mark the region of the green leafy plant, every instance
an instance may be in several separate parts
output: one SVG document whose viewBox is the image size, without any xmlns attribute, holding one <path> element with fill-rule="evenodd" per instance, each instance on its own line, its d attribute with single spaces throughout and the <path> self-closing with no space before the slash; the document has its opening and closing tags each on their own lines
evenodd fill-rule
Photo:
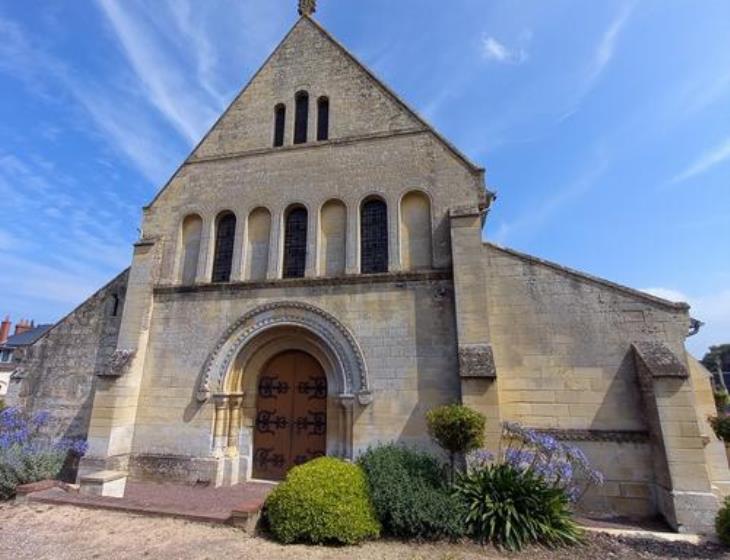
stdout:
<svg viewBox="0 0 730 560">
<path fill-rule="evenodd" d="M 454 486 L 456 494 L 466 506 L 466 533 L 482 543 L 490 542 L 498 547 L 514 551 L 522 549 L 526 544 L 537 543 L 550 547 L 579 543 L 582 533 L 572 518 L 569 496 L 565 490 L 548 483 L 531 469 L 521 469 L 507 463 L 495 463 L 460 475 Z"/>
<path fill-rule="evenodd" d="M 730 442 L 730 415 L 720 414 L 722 415 L 712 416 L 708 417 L 708 420 L 716 435 L 719 439 L 725 442 Z"/>
<path fill-rule="evenodd" d="M 366 474 L 376 512 L 386 534 L 399 538 L 428 540 L 445 539 L 456 539 L 464 535 L 463 510 L 460 502 L 451 492 L 444 479 L 442 465 L 430 455 L 390 443 L 368 449 L 358 460 Z"/>
<path fill-rule="evenodd" d="M 714 399 L 716 408 L 719 413 L 723 413 L 727 407 L 730 400 L 730 393 L 728 393 L 727 389 L 721 388 L 716 388 L 713 392 Z"/>
<path fill-rule="evenodd" d="M 452 404 L 438 407 L 429 411 L 426 416 L 429 434 L 449 455 L 452 476 L 452 480 L 455 472 L 455 461 L 457 456 L 479 448 L 484 444 L 485 416 L 461 404 Z"/>
<path fill-rule="evenodd" d="M 725 497 L 724 504 L 718 512 L 715 522 L 715 526 L 718 537 L 725 545 L 730 546 L 730 497 Z"/>
<path fill-rule="evenodd" d="M 380 528 L 368 491 L 368 485 L 363 472 L 359 466 L 332 457 L 322 457 L 293 468 L 282 483 L 270 494 L 265 504 L 265 513 L 273 536 L 279 541 L 286 544 L 296 542 L 319 544 L 353 544 L 379 536 Z"/>
</svg>

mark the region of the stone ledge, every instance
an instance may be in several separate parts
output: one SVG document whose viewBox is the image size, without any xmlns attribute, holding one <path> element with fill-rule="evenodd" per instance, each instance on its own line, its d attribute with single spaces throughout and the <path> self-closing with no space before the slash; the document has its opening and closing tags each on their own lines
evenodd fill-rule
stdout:
<svg viewBox="0 0 730 560">
<path fill-rule="evenodd" d="M 577 429 L 551 429 L 533 428 L 536 432 L 550 435 L 561 441 L 580 441 L 646 444 L 650 443 L 650 434 L 646 431 L 618 430 Z"/>
<path fill-rule="evenodd" d="M 638 359 L 640 359 L 653 378 L 672 378 L 685 379 L 689 377 L 689 373 L 686 367 L 679 359 L 664 343 L 657 341 L 641 341 L 632 343 L 632 346 Z"/>
<path fill-rule="evenodd" d="M 398 284 L 414 282 L 452 280 L 452 270 L 432 270 L 408 272 L 401 272 L 361 275 L 363 274 L 332 277 L 279 279 L 259 281 L 196 284 L 191 286 L 177 286 L 157 285 L 154 289 L 154 295 L 171 295 L 191 293 L 205 293 L 236 292 L 263 289 L 274 289 L 304 287 L 361 285 L 383 284 L 388 283 Z"/>
</svg>

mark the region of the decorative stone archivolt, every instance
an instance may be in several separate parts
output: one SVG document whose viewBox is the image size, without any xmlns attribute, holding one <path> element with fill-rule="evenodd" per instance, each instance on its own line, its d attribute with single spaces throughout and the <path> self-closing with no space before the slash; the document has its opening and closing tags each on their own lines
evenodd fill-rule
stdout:
<svg viewBox="0 0 730 560">
<path fill-rule="evenodd" d="M 210 398 L 212 393 L 225 393 L 225 378 L 232 364 L 239 352 L 258 336 L 271 329 L 281 327 L 293 327 L 303 329 L 316 336 L 329 350 L 336 364 L 336 368 L 341 377 L 341 391 L 343 395 L 355 395 L 361 405 L 367 405 L 373 400 L 365 363 L 361 350 L 352 334 L 342 323 L 329 313 L 315 306 L 300 302 L 283 301 L 265 304 L 252 309 L 231 325 L 221 337 L 204 365 L 196 396 L 199 402 L 205 402 Z"/>
</svg>

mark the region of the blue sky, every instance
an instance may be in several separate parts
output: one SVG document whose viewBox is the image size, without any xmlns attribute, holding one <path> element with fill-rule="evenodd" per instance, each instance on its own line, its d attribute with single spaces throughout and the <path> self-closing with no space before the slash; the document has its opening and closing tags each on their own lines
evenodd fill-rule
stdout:
<svg viewBox="0 0 730 560">
<path fill-rule="evenodd" d="M 710 344 L 730 341 L 730 2 L 719 0 L 570 1 L 564 0 L 319 0 L 318 20 L 470 158 L 486 167 L 488 184 L 500 195 L 488 218 L 485 238 L 621 283 L 691 303 L 694 315 L 708 324 L 687 345 L 698 355 Z M 295 0 L 123 0 L 108 0 L 47 3 L 0 0 L 0 195 L 4 211 L 0 227 L 0 313 L 44 322 L 57 320 L 128 264 L 141 210 L 296 20 Z"/>
</svg>

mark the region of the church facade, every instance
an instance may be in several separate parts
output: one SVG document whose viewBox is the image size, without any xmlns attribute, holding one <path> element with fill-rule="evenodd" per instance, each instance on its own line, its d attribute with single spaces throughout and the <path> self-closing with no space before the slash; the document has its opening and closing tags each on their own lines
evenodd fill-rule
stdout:
<svg viewBox="0 0 730 560">
<path fill-rule="evenodd" d="M 90 448 L 80 468 L 80 480 L 110 482 L 108 493 L 120 492 L 126 478 L 229 485 L 253 479 L 279 480 L 294 465 L 323 454 L 353 459 L 371 444 L 390 441 L 430 448 L 424 416 L 433 406 L 460 401 L 487 415 L 488 446 L 496 449 L 502 420 L 516 421 L 577 444 L 604 474 L 607 482 L 589 495 L 583 507 L 606 515 L 663 516 L 679 531 L 709 528 L 720 497 L 730 489 L 727 457 L 705 419 L 714 411 L 709 375 L 683 348 L 691 325 L 688 305 L 664 300 L 481 240 L 482 229 L 495 197 L 485 185 L 485 173 L 421 119 L 320 26 L 308 9 L 144 212 L 141 237 L 135 245 L 131 266 L 47 333 L 22 355 L 10 382 L 9 402 L 53 412 L 57 433 L 87 436 Z"/>
</svg>

